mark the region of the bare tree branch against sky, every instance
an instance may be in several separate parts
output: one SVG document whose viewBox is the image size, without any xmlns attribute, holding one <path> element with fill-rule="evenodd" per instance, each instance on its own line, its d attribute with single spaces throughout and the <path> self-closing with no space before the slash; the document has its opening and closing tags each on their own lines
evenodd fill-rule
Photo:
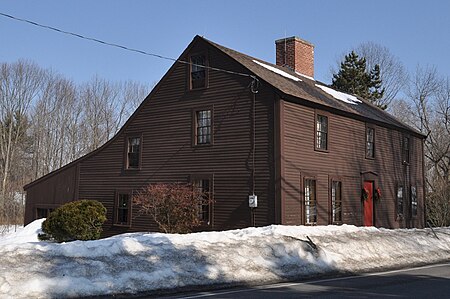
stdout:
<svg viewBox="0 0 450 299">
<path fill-rule="evenodd" d="M 52 26 L 65 30 L 169 57 L 177 58 L 186 45 L 198 34 L 224 45 L 267 61 L 274 62 L 274 41 L 281 37 L 296 35 L 315 44 L 315 73 L 318 80 L 329 83 L 329 68 L 340 54 L 351 47 L 361 43 L 371 41 L 386 47 L 403 62 L 408 70 L 414 69 L 417 64 L 436 65 L 440 73 L 447 74 L 450 67 L 450 38 L 450 20 L 447 16 L 450 9 L 450 3 L 446 1 L 435 1 L 428 3 L 421 1 L 375 1 L 264 1 L 216 1 L 196 0 L 182 4 L 178 1 L 82 1 L 66 2 L 45 0 L 40 2 L 28 1 L 1 1 L 0 12 Z M 167 70 L 172 62 L 137 54 L 75 38 L 2 17 L 0 21 L 1 50 L 0 61 L 11 62 L 21 59 L 30 60 L 46 68 L 52 68 L 78 82 L 86 81 L 95 75 L 112 80 L 132 80 L 150 83 L 158 81 Z"/>
</svg>

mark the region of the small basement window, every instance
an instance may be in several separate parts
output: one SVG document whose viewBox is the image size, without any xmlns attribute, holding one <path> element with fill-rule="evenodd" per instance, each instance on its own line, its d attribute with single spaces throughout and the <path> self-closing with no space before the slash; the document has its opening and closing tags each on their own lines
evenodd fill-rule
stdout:
<svg viewBox="0 0 450 299">
<path fill-rule="evenodd" d="M 196 89 L 205 88 L 207 84 L 207 70 L 205 67 L 201 67 L 207 65 L 206 61 L 206 57 L 203 53 L 199 55 L 194 55 L 190 57 L 190 88 L 192 89 Z"/>
</svg>

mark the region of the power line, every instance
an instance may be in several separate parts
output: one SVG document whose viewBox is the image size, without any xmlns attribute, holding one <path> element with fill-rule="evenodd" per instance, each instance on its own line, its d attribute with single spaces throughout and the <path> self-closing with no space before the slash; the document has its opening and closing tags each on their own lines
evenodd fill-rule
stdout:
<svg viewBox="0 0 450 299">
<path fill-rule="evenodd" d="M 252 78 L 253 80 L 260 81 L 254 75 L 237 72 L 232 71 L 213 67 L 209 66 L 194 64 L 190 62 L 148 52 L 114 43 L 107 42 L 99 39 L 86 36 L 76 33 L 56 28 L 56 27 L 45 25 L 32 21 L 7 14 L 0 12 L 0 15 L 14 20 L 27 23 L 35 26 L 54 31 L 59 33 L 68 35 L 98 43 L 108 46 L 115 47 L 120 49 L 137 53 L 144 55 L 172 61 L 195 66 L 216 71 L 218 71 L 236 75 L 248 77 Z"/>
</svg>

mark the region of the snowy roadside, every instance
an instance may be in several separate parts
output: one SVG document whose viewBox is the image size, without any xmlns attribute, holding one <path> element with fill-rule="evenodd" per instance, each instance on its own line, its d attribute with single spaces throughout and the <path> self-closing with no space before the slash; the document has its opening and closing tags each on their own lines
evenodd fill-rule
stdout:
<svg viewBox="0 0 450 299">
<path fill-rule="evenodd" d="M 428 229 L 393 230 L 347 226 L 319 226 L 315 227 L 293 226 L 272 226 L 220 232 L 207 232 L 183 235 L 135 233 L 122 235 L 96 241 L 83 242 L 79 241 L 60 244 L 37 242 L 36 234 L 43 220 L 38 220 L 16 233 L 0 238 L 0 298 L 38 298 L 71 297 L 146 292 L 154 290 L 218 284 L 254 284 L 335 272 L 360 272 L 450 260 L 450 228 L 435 228 L 438 238 Z M 308 236 L 318 248 L 308 242 Z"/>
</svg>

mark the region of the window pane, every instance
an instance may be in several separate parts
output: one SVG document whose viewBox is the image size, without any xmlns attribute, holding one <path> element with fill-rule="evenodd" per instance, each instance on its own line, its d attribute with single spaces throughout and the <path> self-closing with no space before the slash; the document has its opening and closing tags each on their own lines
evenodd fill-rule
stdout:
<svg viewBox="0 0 450 299">
<path fill-rule="evenodd" d="M 334 223 L 343 221 L 342 220 L 342 211 L 341 190 L 341 182 L 337 181 L 333 181 L 332 184 L 332 222 Z"/>
<path fill-rule="evenodd" d="M 210 144 L 211 142 L 211 110 L 204 110 L 200 111 L 196 111 L 196 143 L 199 144 Z"/>
<path fill-rule="evenodd" d="M 327 144 L 328 124 L 328 120 L 326 116 L 318 115 L 317 114 L 316 133 L 317 138 L 316 142 L 316 146 L 318 149 L 322 149 L 326 150 L 327 148 Z"/>
<path fill-rule="evenodd" d="M 399 215 L 403 215 L 403 187 L 401 186 L 399 186 L 397 190 L 397 214 Z"/>
<path fill-rule="evenodd" d="M 417 196 L 416 187 L 414 186 L 412 186 L 411 189 L 411 202 L 412 216 L 417 216 L 417 207 L 418 209 Z"/>
<path fill-rule="evenodd" d="M 47 218 L 48 214 L 48 209 L 42 208 L 37 208 L 37 219 L 43 218 Z"/>
<path fill-rule="evenodd" d="M 117 208 L 117 218 L 115 222 L 117 224 L 129 224 L 130 201 L 130 197 L 129 194 L 120 194 L 118 195 Z"/>
<path fill-rule="evenodd" d="M 374 158 L 374 129 L 372 128 L 367 128 L 366 135 L 366 157 Z"/>
<path fill-rule="evenodd" d="M 197 188 L 198 192 L 200 192 L 202 196 L 199 200 L 198 209 L 198 216 L 199 220 L 208 224 L 210 224 L 210 205 L 209 207 L 210 199 L 210 180 L 208 179 L 201 179 L 194 181 L 194 187 Z"/>
<path fill-rule="evenodd" d="M 139 168 L 140 148 L 140 137 L 131 137 L 133 138 L 128 138 L 128 152 L 127 154 L 128 162 L 127 168 Z"/>
<path fill-rule="evenodd" d="M 403 142 L 403 160 L 405 163 L 409 163 L 410 157 L 410 141 L 408 137 L 404 137 Z"/>
<path fill-rule="evenodd" d="M 196 88 L 201 88 L 205 87 L 206 83 L 206 69 L 201 66 L 206 66 L 206 60 L 204 55 L 197 55 L 191 57 L 191 88 L 195 89 Z"/>
<path fill-rule="evenodd" d="M 317 222 L 317 210 L 315 192 L 315 180 L 307 179 L 305 181 L 305 223 L 308 224 L 313 224 Z"/>
</svg>

